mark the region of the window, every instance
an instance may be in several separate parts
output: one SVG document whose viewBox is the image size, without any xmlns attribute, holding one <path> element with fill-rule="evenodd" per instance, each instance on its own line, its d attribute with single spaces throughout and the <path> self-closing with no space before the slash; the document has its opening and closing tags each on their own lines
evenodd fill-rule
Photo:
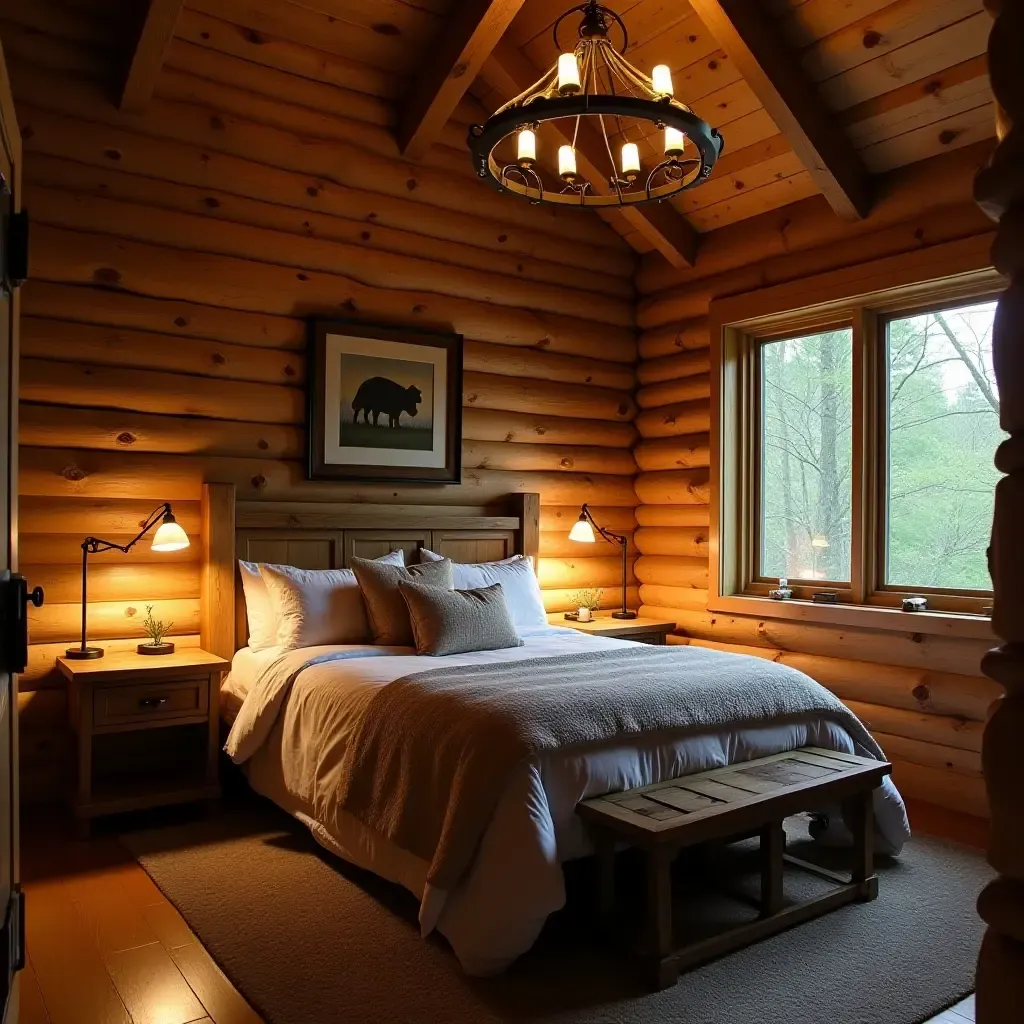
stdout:
<svg viewBox="0 0 1024 1024">
<path fill-rule="evenodd" d="M 833 302 L 814 309 L 722 323 L 720 348 L 722 384 L 713 464 L 717 482 L 718 575 L 714 598 L 766 597 L 785 576 L 796 602 L 812 601 L 827 591 L 838 604 L 899 609 L 906 596 L 925 596 L 930 611 L 983 614 L 992 597 L 986 555 L 997 474 L 992 456 L 1004 436 L 999 426 L 999 402 L 992 362 L 992 332 L 996 305 L 991 273 L 981 285 L 962 279 L 906 292 L 880 291 L 858 302 Z"/>
</svg>

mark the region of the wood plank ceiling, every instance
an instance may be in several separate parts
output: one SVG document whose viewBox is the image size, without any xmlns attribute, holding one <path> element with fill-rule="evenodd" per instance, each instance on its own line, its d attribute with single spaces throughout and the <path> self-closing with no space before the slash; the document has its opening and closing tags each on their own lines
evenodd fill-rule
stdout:
<svg viewBox="0 0 1024 1024">
<path fill-rule="evenodd" d="M 648 73 L 656 62 L 671 65 L 677 96 L 722 132 L 727 146 L 709 182 L 667 204 L 601 214 L 637 252 L 659 251 L 676 266 L 692 264 L 701 234 L 822 192 L 839 216 L 862 216 L 870 209 L 872 176 L 994 135 L 984 49 L 991 21 L 977 0 L 703 0 L 608 0 L 626 22 L 630 35 L 629 59 Z M 405 156 L 461 171 L 467 122 L 482 118 L 521 89 L 529 75 L 553 65 L 557 55 L 550 28 L 573 0 L 185 0 L 174 38 L 164 52 L 166 68 L 199 69 L 204 48 L 225 51 L 272 72 L 287 71 L 317 83 L 338 86 L 390 106 L 388 121 Z M 131 69 L 123 95 L 135 110 L 145 102 L 174 0 L 149 0 L 150 19 L 123 60 Z M 640 139 L 642 161 L 648 166 L 658 158 L 655 136 Z M 581 146 L 582 165 L 605 166 L 588 144 Z M 126 0 L 70 0 L 72 5 L 117 7 Z M 785 60 L 776 59 L 779 45 L 790 48 Z"/>
</svg>

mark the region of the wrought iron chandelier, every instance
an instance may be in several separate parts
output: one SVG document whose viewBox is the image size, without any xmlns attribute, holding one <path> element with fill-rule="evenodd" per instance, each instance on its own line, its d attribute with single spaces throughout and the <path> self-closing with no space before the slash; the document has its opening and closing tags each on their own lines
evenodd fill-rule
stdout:
<svg viewBox="0 0 1024 1024">
<path fill-rule="evenodd" d="M 587 207 L 615 207 L 662 201 L 707 180 L 724 145 L 723 136 L 674 97 L 670 67 L 664 64 L 654 67 L 650 78 L 624 59 L 629 35 L 619 14 L 592 0 L 565 11 L 552 28 L 559 55 L 555 66 L 529 88 L 497 110 L 483 125 L 472 125 L 467 136 L 475 171 L 497 189 L 526 197 L 533 203 L 571 204 Z M 606 181 L 590 181 L 577 170 L 577 147 L 582 129 L 604 151 L 597 159 L 609 161 Z M 557 151 L 557 178 L 552 186 L 546 186 L 538 165 L 538 136 L 544 124 L 552 123 L 562 142 Z M 566 18 L 581 12 L 582 16 L 574 49 L 562 49 L 558 32 Z M 646 172 L 642 165 L 639 142 L 648 137 L 662 157 Z M 609 37 L 615 28 L 622 34 L 619 48 Z M 587 125 L 596 122 L 597 136 Z"/>
</svg>

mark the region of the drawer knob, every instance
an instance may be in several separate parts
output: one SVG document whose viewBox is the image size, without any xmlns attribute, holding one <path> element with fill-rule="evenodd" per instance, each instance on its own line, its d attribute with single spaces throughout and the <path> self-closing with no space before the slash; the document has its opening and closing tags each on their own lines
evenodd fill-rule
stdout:
<svg viewBox="0 0 1024 1024">
<path fill-rule="evenodd" d="M 149 697 L 147 698 L 140 698 L 139 705 L 142 708 L 149 709 L 158 708 L 167 703 L 168 699 L 167 697 Z"/>
</svg>

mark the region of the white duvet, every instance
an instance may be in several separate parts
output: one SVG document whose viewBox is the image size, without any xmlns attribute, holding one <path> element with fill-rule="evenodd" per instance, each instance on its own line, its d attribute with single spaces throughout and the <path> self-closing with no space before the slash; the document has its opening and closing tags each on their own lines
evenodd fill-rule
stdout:
<svg viewBox="0 0 1024 1024">
<path fill-rule="evenodd" d="M 583 799 L 807 745 L 866 755 L 843 728 L 825 719 L 671 739 L 664 738 L 616 743 L 583 752 L 561 752 L 524 765 L 509 782 L 470 871 L 454 891 L 437 890 L 426 883 L 427 863 L 400 849 L 345 814 L 330 813 L 331 762 L 347 742 L 365 704 L 380 687 L 400 677 L 450 664 L 457 665 L 532 658 L 581 650 L 630 646 L 628 641 L 594 637 L 568 629 L 548 628 L 527 633 L 521 648 L 436 658 L 416 656 L 410 649 L 367 646 L 321 647 L 292 651 L 238 652 L 224 689 L 238 710 L 225 748 L 236 762 L 244 763 L 252 786 L 304 822 L 321 844 L 351 862 L 409 889 L 421 902 L 419 918 L 423 935 L 436 928 L 447 938 L 467 973 L 478 975 L 499 972 L 534 943 L 548 915 L 565 904 L 562 862 L 590 853 L 589 841 L 574 808 Z M 910 835 L 902 799 L 888 778 L 874 796 L 879 848 L 895 854 Z"/>
</svg>

